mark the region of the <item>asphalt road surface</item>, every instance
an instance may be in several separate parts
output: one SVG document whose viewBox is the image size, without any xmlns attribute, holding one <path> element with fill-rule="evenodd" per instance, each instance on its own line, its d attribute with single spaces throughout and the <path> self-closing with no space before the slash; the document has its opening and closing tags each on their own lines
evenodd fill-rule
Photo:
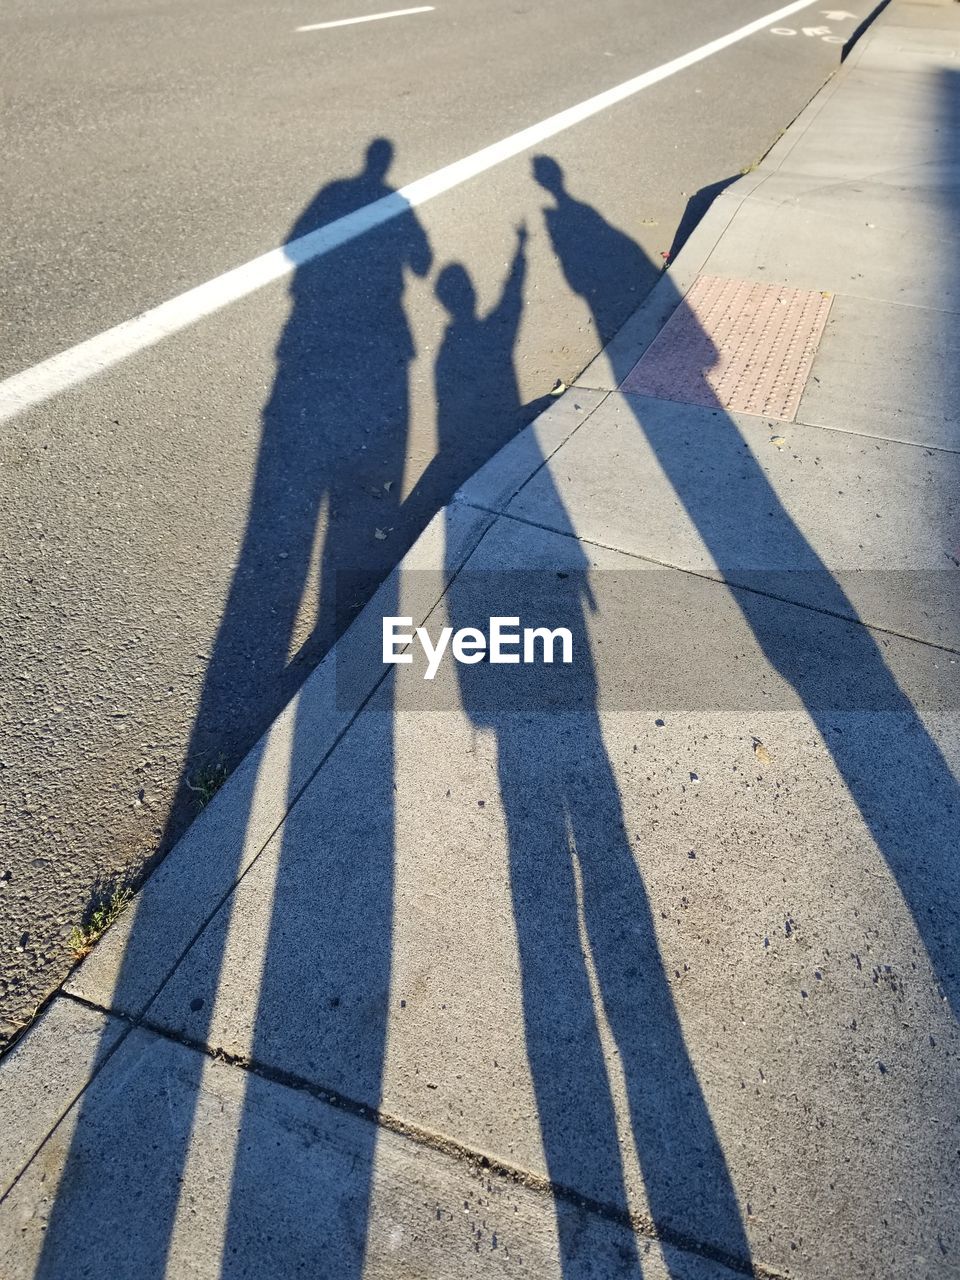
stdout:
<svg viewBox="0 0 960 1280">
<path fill-rule="evenodd" d="M 0 904 L 0 1041 L 11 1036 L 70 967 L 69 931 L 114 877 L 136 877 L 182 830 L 218 766 L 232 767 L 295 690 L 371 589 L 465 478 L 533 416 L 557 380 L 573 378 L 638 303 L 715 188 L 757 160 L 838 65 L 838 47 L 874 5 L 852 0 L 848 9 L 804 8 L 493 165 L 375 230 L 259 289 L 0 423 Z M 383 0 L 209 0 L 8 0 L 0 17 L 4 176 L 0 197 L 0 379 L 6 379 L 397 189 L 776 11 L 772 0 L 438 0 L 431 10 L 353 24 L 297 30 L 391 9 Z M 545 222 L 560 207 L 582 254 L 604 258 L 600 328 L 561 274 Z M 434 365 L 441 345 L 457 378 L 460 430 L 437 454 Z M 349 592 L 333 589 L 342 569 L 351 569 Z"/>
</svg>

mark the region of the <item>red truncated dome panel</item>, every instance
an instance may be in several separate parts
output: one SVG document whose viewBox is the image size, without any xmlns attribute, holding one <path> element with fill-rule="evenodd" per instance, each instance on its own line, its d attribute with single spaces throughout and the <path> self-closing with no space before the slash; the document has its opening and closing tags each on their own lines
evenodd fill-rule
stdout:
<svg viewBox="0 0 960 1280">
<path fill-rule="evenodd" d="M 715 407 L 787 421 L 793 421 L 833 299 L 830 294 L 747 280 L 700 276 L 653 343 L 622 384 L 622 390 L 679 402 Z"/>
</svg>

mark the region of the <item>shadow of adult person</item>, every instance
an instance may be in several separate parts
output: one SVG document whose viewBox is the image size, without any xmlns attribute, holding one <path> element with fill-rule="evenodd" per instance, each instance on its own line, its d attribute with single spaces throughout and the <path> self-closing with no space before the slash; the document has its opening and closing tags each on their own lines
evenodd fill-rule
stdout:
<svg viewBox="0 0 960 1280">
<path fill-rule="evenodd" d="M 545 208 L 544 215 L 551 242 L 571 290 L 586 300 L 594 322 L 598 341 L 602 345 L 609 341 L 650 290 L 660 273 L 637 243 L 601 216 L 590 204 L 576 199 L 568 192 L 562 168 L 551 156 L 539 155 L 532 161 L 535 180 L 553 197 L 555 203 Z"/>
<path fill-rule="evenodd" d="M 889 667 L 874 632 L 859 624 L 845 632 L 844 666 L 858 673 L 855 688 L 841 688 L 829 651 L 812 663 L 807 647 L 783 643 L 782 629 L 771 627 L 770 597 L 799 601 L 820 612 L 860 623 L 858 612 L 840 577 L 828 566 L 786 508 L 734 418 L 717 402 L 696 432 L 682 431 L 663 400 L 628 394 L 626 402 L 705 549 L 728 582 L 748 587 L 732 595 L 768 663 L 799 695 L 906 902 L 941 987 L 955 1014 L 960 1014 L 960 921 L 955 904 L 960 888 L 960 788 L 937 743 Z M 545 218 L 567 282 L 589 305 L 599 325 L 603 322 L 606 270 L 581 228 L 585 225 L 582 203 L 569 201 L 552 157 L 536 157 L 532 171 L 539 182 L 547 172 L 558 201 Z M 629 359 L 615 343 L 611 353 L 618 386 L 631 374 L 636 355 Z M 937 572 L 943 592 L 954 591 L 951 575 Z M 705 348 L 703 373 L 715 361 L 716 350 Z M 955 693 L 944 672 L 943 689 L 948 706 Z M 890 592 L 898 591 L 897 574 L 890 574 Z M 675 307 L 687 306 L 677 293 Z M 604 220 L 594 213 L 593 226 Z"/>
<path fill-rule="evenodd" d="M 262 429 L 247 521 L 235 570 L 208 666 L 187 756 L 184 787 L 194 766 L 235 734 L 254 735 L 266 725 L 350 618 L 350 600 L 335 587 L 342 571 L 362 593 L 387 575 L 398 553 L 376 539 L 376 530 L 397 524 L 409 422 L 409 368 L 416 352 L 403 301 L 408 273 L 424 276 L 431 267 L 431 246 L 409 208 L 323 255 L 297 265 L 289 287 L 291 310 L 276 347 L 276 373 L 262 417 Z M 337 840 L 343 825 L 334 811 L 319 815 L 307 867 L 282 844 L 273 900 L 267 902 L 255 945 L 262 950 L 262 976 L 250 1030 L 250 1056 L 254 1062 L 283 1054 L 291 1037 L 310 1037 L 310 1011 L 354 979 L 366 995 L 360 1011 L 343 1006 L 346 1041 L 356 1017 L 363 1022 L 362 1044 L 338 1042 L 352 1073 L 349 1093 L 376 1105 L 382 1068 L 391 949 L 393 745 L 390 709 L 386 709 L 365 785 L 365 809 L 376 817 L 365 838 L 363 868 L 355 868 Z M 91 1160 L 86 1110 L 113 1087 L 122 1108 L 123 1081 L 110 1078 L 113 1058 L 84 1103 L 50 1218 L 36 1275 L 51 1280 L 66 1275 L 94 1220 L 125 1243 L 110 1263 L 116 1275 L 144 1280 L 165 1275 L 206 1059 L 200 1052 L 188 1056 L 157 1118 L 160 1132 L 125 1128 L 111 1160 Z M 222 1274 L 277 1274 L 270 1236 L 258 1212 L 258 1184 L 264 1173 L 248 1138 L 249 1108 L 240 1120 Z M 324 186 L 292 226 L 288 243 L 295 262 L 300 239 L 354 211 L 397 196 L 386 180 L 394 147 L 381 137 L 370 143 L 360 173 Z M 233 900 L 229 898 L 207 930 L 201 995 L 190 1008 L 188 1039 L 206 1045 L 226 952 Z M 116 980 L 114 1007 L 137 1007 L 125 994 L 149 960 L 156 935 L 135 923 Z M 357 1252 L 338 1265 L 338 1276 L 361 1274 L 367 1190 L 360 1184 L 350 1192 Z M 290 894 L 305 902 L 304 879 L 322 889 L 309 920 L 290 910 Z M 257 779 L 251 774 L 247 793 L 231 797 L 240 812 L 233 830 L 242 833 Z M 298 714 L 290 746 L 291 760 L 303 752 L 312 727 Z M 243 839 L 235 839 L 236 867 L 223 866 L 227 885 L 239 869 Z M 290 974 L 299 973 L 300 1006 L 289 1001 Z M 290 1214 L 321 1212 L 321 1206 L 289 1204 Z M 309 950 L 320 937 L 323 956 Z M 302 968 L 308 951 L 317 964 Z"/>
<path fill-rule="evenodd" d="M 656 1227 L 667 1239 L 683 1236 L 717 1243 L 715 1252 L 750 1270 L 749 1252 L 727 1167 L 688 1053 L 665 973 L 647 893 L 626 834 L 619 793 L 600 726 L 587 616 L 594 607 L 583 549 L 576 540 L 527 529 L 520 560 L 485 559 L 482 550 L 460 571 L 448 591 L 449 626 L 486 631 L 490 615 L 516 615 L 539 604 L 538 621 L 569 628 L 577 661 L 573 684 L 560 672 L 532 690 L 519 666 L 457 665 L 461 702 L 472 724 L 495 734 L 500 795 L 506 818 L 511 895 L 519 949 L 525 1040 L 548 1174 L 553 1187 L 563 1276 L 568 1280 L 599 1274 L 594 1242 L 584 1227 L 585 1204 L 625 1218 L 630 1212 L 609 1068 L 601 1044 L 600 1017 L 611 1030 L 627 1082 L 630 1122 Z M 472 286 L 465 270 L 456 264 L 443 270 L 437 289 L 451 316 L 436 362 L 439 450 L 454 446 L 477 391 L 475 370 L 498 405 L 518 393 L 507 327 L 477 317 Z M 640 1276 L 640 1253 L 626 1235 L 617 1247 L 616 1276 Z M 515 280 L 525 237 L 522 230 L 511 281 Z M 599 1009 L 591 987 L 591 968 L 597 980 Z M 510 290 L 511 316 L 521 300 Z"/>
<path fill-rule="evenodd" d="M 431 266 L 431 250 L 418 218 L 410 210 L 337 249 L 296 268 L 289 287 L 291 309 L 276 348 L 276 373 L 262 417 L 262 430 L 247 522 L 231 586 L 208 666 L 187 757 L 187 770 L 219 751 L 235 734 L 265 727 L 350 619 L 336 603 L 334 584 L 339 570 L 363 571 L 373 585 L 391 569 L 397 554 L 396 540 L 376 539 L 376 531 L 396 526 L 409 423 L 409 369 L 416 352 L 404 305 L 407 272 L 424 276 Z M 396 194 L 386 179 L 393 156 L 393 144 L 381 137 L 369 144 L 361 172 L 323 187 L 293 224 L 288 238 L 291 244 L 345 215 Z M 305 599 L 313 570 L 320 585 L 315 599 Z"/>
</svg>

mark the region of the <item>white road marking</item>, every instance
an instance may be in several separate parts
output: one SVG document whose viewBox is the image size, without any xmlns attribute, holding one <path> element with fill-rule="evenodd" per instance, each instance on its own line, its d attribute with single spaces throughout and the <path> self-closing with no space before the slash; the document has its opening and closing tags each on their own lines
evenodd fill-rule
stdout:
<svg viewBox="0 0 960 1280">
<path fill-rule="evenodd" d="M 435 6 L 421 6 L 417 7 L 319 23 L 297 27 L 296 32 L 306 32 L 352 25 L 361 23 L 426 12 L 434 10 Z"/>
<path fill-rule="evenodd" d="M 193 324 L 386 223 L 646 89 L 810 6 L 816 0 L 796 0 L 784 7 L 451 164 L 395 192 L 246 263 L 0 382 L 0 423 L 24 411 L 82 383 Z"/>
</svg>

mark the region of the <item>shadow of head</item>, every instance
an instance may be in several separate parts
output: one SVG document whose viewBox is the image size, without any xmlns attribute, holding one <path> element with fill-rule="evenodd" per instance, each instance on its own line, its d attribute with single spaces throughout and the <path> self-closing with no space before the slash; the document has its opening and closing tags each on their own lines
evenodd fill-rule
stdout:
<svg viewBox="0 0 960 1280">
<path fill-rule="evenodd" d="M 435 290 L 438 299 L 454 320 L 471 320 L 476 314 L 476 292 L 468 273 L 461 263 L 452 263 L 443 268 L 437 279 Z"/>
<path fill-rule="evenodd" d="M 370 142 L 365 153 L 365 175 L 374 180 L 384 180 L 393 161 L 395 152 L 393 144 L 389 139 L 382 137 L 377 137 Z"/>
<path fill-rule="evenodd" d="M 566 195 L 564 171 L 557 161 L 548 155 L 539 155 L 533 158 L 532 167 L 533 175 L 538 184 L 554 196 L 558 202 Z"/>
</svg>

